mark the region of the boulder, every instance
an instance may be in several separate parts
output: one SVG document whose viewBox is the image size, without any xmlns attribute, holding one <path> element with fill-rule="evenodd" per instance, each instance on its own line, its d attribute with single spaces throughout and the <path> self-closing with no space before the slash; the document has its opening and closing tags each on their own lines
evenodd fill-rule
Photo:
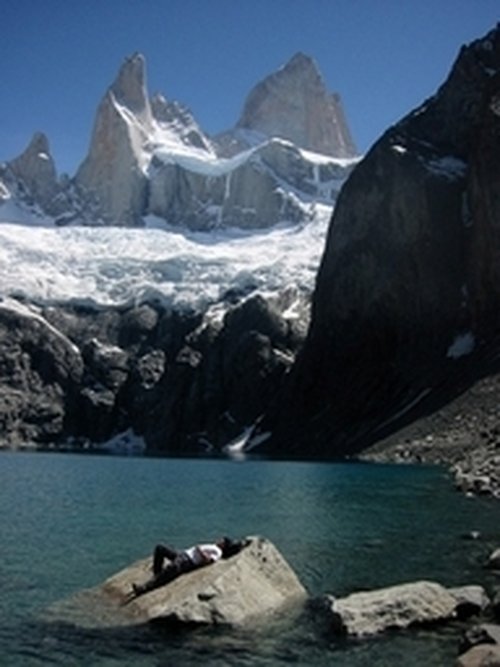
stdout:
<svg viewBox="0 0 500 667">
<path fill-rule="evenodd" d="M 472 626 L 465 631 L 460 652 L 465 652 L 478 645 L 491 644 L 500 645 L 500 626 L 492 623 L 484 623 Z"/>
<path fill-rule="evenodd" d="M 248 538 L 248 544 L 235 556 L 180 576 L 169 584 L 135 598 L 130 597 L 133 583 L 142 583 L 151 576 L 151 558 L 140 560 L 114 575 L 99 586 L 59 605 L 58 614 L 63 613 L 66 619 L 75 620 L 79 623 L 103 624 L 107 626 L 137 625 L 154 622 L 183 627 L 215 625 L 239 627 L 258 621 L 262 622 L 272 614 L 305 602 L 307 593 L 295 574 L 274 545 L 267 539 L 260 537 Z"/>
<path fill-rule="evenodd" d="M 426 624 L 445 620 L 454 617 L 457 604 L 456 600 L 441 584 L 425 581 L 421 581 L 365 592 L 354 593 L 345 598 L 336 599 L 328 595 L 326 599 L 332 617 L 334 630 L 338 633 L 356 637 L 361 637 L 375 635 L 389 629 L 400 629 L 419 624 Z"/>
<path fill-rule="evenodd" d="M 474 614 L 484 612 L 490 606 L 491 602 L 483 587 L 478 585 L 469 585 L 467 586 L 458 587 L 448 589 L 448 591 L 455 599 L 457 603 L 456 611 L 459 618 L 466 618 Z"/>
<path fill-rule="evenodd" d="M 500 645 L 483 644 L 474 647 L 459 657 L 456 663 L 456 667 L 500 667 Z"/>
<path fill-rule="evenodd" d="M 489 557 L 488 560 L 487 564 L 489 568 L 496 570 L 500 570 L 500 548 L 499 548 L 495 550 L 494 550 Z"/>
</svg>

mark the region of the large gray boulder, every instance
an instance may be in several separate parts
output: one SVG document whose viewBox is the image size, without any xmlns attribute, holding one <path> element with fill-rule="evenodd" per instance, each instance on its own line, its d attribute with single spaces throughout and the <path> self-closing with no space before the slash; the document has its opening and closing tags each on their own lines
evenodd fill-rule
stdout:
<svg viewBox="0 0 500 667">
<path fill-rule="evenodd" d="M 235 556 L 183 575 L 166 585 L 136 598 L 129 598 L 133 583 L 142 583 L 151 576 L 151 557 L 137 562 L 111 577 L 101 585 L 53 608 L 52 613 L 64 613 L 65 617 L 79 623 L 113 625 L 138 625 L 153 621 L 182 626 L 216 625 L 239 627 L 258 622 L 264 622 L 271 615 L 304 603 L 307 596 L 306 591 L 289 565 L 271 542 L 261 537 L 251 537 L 248 545 Z"/>
<path fill-rule="evenodd" d="M 456 667 L 500 667 L 500 645 L 482 644 L 474 647 L 459 657 L 456 662 Z"/>
<path fill-rule="evenodd" d="M 454 616 L 458 601 L 442 586 L 436 582 L 421 581 L 371 591 L 354 593 L 345 598 L 336 599 L 330 596 L 326 598 L 335 631 L 339 633 L 355 637 L 363 637 L 375 635 L 390 629 L 402 629 L 410 626 L 447 620 Z"/>
</svg>

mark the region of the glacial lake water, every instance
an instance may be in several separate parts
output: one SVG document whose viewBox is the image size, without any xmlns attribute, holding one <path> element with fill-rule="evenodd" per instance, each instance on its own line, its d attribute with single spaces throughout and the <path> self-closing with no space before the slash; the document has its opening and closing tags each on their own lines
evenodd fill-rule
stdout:
<svg viewBox="0 0 500 667">
<path fill-rule="evenodd" d="M 259 666 L 297 665 L 301 666 L 440 667 L 454 664 L 460 632 L 458 627 L 391 634 L 377 640 L 343 641 L 334 638 L 308 615 L 248 631 L 203 630 L 177 635 L 156 629 L 124 630 L 87 630 L 49 616 L 46 610 L 56 602 L 97 583 L 134 560 L 147 555 L 158 540 L 182 547 L 223 534 L 238 536 L 261 534 L 274 541 L 313 596 L 327 592 L 340 596 L 352 591 L 429 578 L 450 586 L 471 583 L 496 584 L 495 575 L 483 568 L 485 558 L 500 541 L 500 502 L 481 498 L 467 498 L 455 491 L 445 470 L 435 467 L 293 462 L 131 458 L 56 454 L 4 453 L 0 454 L 0 664 L 9 667 L 32 667 L 41 665 L 122 667 Z M 481 540 L 463 539 L 471 531 L 481 531 Z"/>
</svg>

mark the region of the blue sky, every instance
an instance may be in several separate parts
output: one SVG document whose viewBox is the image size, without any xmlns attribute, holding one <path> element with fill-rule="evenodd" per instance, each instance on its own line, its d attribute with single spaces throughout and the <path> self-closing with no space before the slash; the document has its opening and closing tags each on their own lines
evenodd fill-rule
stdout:
<svg viewBox="0 0 500 667">
<path fill-rule="evenodd" d="M 138 50 L 146 56 L 149 93 L 160 92 L 189 106 L 202 127 L 211 134 L 231 127 L 237 120 L 246 96 L 256 82 L 285 63 L 298 50 L 311 55 L 317 62 L 329 90 L 340 92 L 353 136 L 361 152 L 365 152 L 386 128 L 434 93 L 448 73 L 461 45 L 486 34 L 500 19 L 499 0 L 73 0 L 0 0 L 1 31 L 0 160 L 9 160 L 23 150 L 36 130 L 47 133 L 59 172 L 74 173 L 87 151 L 97 105 L 125 57 Z"/>
</svg>

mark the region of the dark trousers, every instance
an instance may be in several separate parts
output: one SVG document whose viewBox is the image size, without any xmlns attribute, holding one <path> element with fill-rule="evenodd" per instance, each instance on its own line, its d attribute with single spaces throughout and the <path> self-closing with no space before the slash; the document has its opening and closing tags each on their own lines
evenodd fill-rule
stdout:
<svg viewBox="0 0 500 667">
<path fill-rule="evenodd" d="M 163 570 L 163 565 L 165 558 L 172 562 L 175 562 L 176 558 L 182 553 L 168 546 L 169 545 L 158 544 L 155 548 L 153 556 L 153 573 L 155 576 L 159 576 Z"/>
<path fill-rule="evenodd" d="M 193 569 L 193 564 L 185 553 L 172 548 L 166 545 L 159 544 L 155 548 L 153 556 L 153 577 L 142 585 L 137 587 L 138 593 L 145 593 L 165 585 L 180 575 Z M 164 564 L 165 559 L 169 561 L 165 566 Z"/>
</svg>

